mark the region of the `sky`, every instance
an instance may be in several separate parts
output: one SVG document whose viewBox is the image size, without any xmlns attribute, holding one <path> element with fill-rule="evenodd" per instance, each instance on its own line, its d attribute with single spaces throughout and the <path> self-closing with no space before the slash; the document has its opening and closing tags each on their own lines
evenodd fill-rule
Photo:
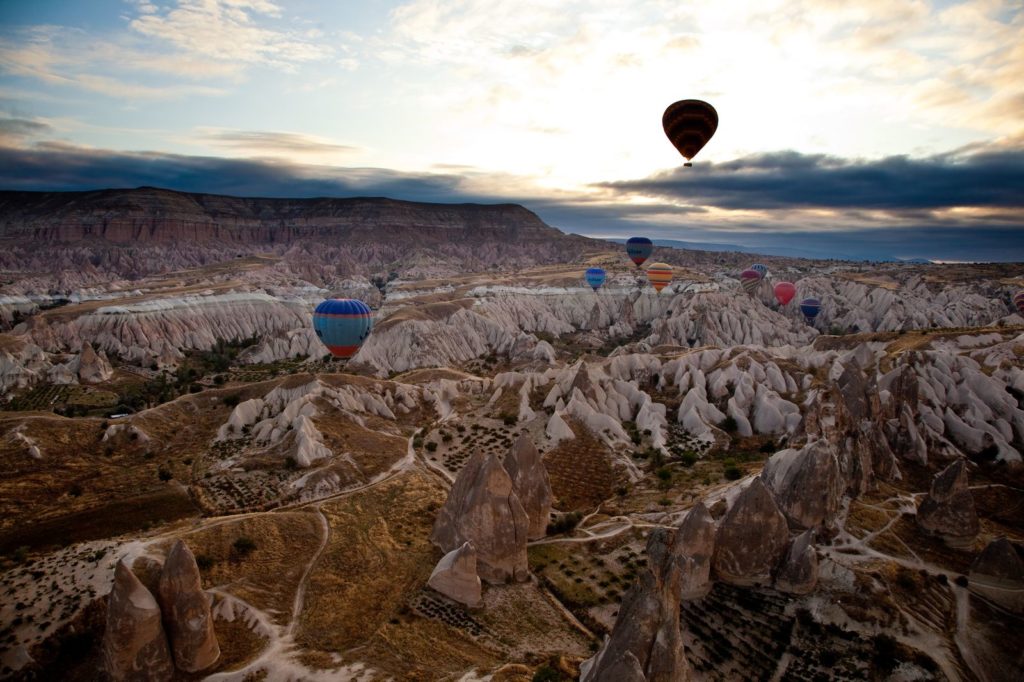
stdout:
<svg viewBox="0 0 1024 682">
<path fill-rule="evenodd" d="M 150 185 L 182 190 L 258 196 L 381 196 L 422 201 L 521 202 L 558 229 L 592 236 L 667 239 L 849 257 L 1024 261 L 1024 1 L 952 0 L 731 0 L 722 4 L 673 0 L 336 0 L 0 0 L 0 189 L 67 190 Z M 715 136 L 686 169 L 661 129 L 661 114 L 671 102 L 686 98 L 704 99 L 716 107 L 721 122 Z"/>
</svg>

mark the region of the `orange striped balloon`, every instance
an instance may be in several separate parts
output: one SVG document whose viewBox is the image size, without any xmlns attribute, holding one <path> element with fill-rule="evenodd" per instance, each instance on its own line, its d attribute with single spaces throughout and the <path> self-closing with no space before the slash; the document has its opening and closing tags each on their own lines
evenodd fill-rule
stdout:
<svg viewBox="0 0 1024 682">
<path fill-rule="evenodd" d="M 653 263 L 647 270 L 647 276 L 653 287 L 659 292 L 667 286 L 671 281 L 673 277 L 673 271 L 670 265 L 663 263 Z"/>
</svg>

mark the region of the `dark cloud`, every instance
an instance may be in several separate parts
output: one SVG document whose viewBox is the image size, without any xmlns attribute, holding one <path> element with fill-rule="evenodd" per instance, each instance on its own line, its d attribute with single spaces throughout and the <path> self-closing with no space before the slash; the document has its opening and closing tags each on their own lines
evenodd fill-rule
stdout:
<svg viewBox="0 0 1024 682">
<path fill-rule="evenodd" d="M 47 124 L 32 120 L 19 118 L 4 117 L 6 118 L 0 118 L 0 140 L 9 140 L 20 139 L 39 136 L 51 133 L 53 129 Z"/>
<path fill-rule="evenodd" d="M 86 149 L 68 145 L 49 143 L 26 149 L 0 147 L 0 188 L 23 190 L 74 190 L 155 186 L 182 191 L 237 195 L 298 198 L 320 196 L 386 196 L 417 201 L 469 201 L 472 197 L 460 189 L 462 177 L 451 174 L 406 174 L 385 169 L 324 167 L 258 160 L 192 156 L 148 152 L 126 153 Z"/>
<path fill-rule="evenodd" d="M 785 209 L 808 208 L 905 210 L 959 207 L 1024 207 L 1024 149 L 979 152 L 966 157 L 948 154 L 917 159 L 897 155 L 873 161 L 848 160 L 822 155 L 806 155 L 795 152 L 757 154 L 722 164 L 698 164 L 693 168 L 681 168 L 634 181 L 612 182 L 598 185 L 623 195 L 644 195 L 727 209 Z"/>
</svg>

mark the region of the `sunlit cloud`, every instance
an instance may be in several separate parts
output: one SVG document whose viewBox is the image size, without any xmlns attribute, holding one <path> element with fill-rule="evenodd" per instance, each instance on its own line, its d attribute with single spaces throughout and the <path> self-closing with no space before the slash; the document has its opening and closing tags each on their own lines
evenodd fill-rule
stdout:
<svg viewBox="0 0 1024 682">
<path fill-rule="evenodd" d="M 341 157 L 350 157 L 361 150 L 356 146 L 341 144 L 321 138 L 294 132 L 211 129 L 200 129 L 198 133 L 199 141 L 234 151 L 251 157 L 270 156 L 289 158 L 299 157 L 329 160 Z"/>
</svg>

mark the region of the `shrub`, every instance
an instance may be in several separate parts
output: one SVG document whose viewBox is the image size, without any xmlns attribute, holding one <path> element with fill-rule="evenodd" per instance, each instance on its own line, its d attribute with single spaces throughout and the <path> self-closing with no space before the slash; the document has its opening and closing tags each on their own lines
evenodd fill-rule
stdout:
<svg viewBox="0 0 1024 682">
<path fill-rule="evenodd" d="M 656 472 L 656 476 L 662 481 L 668 482 L 672 477 L 672 471 L 666 467 L 660 467 Z"/>
<path fill-rule="evenodd" d="M 743 477 L 743 471 L 736 465 L 726 467 L 724 471 L 724 475 L 727 480 L 737 480 Z"/>
<path fill-rule="evenodd" d="M 427 451 L 431 452 L 435 452 L 436 451 L 438 447 L 438 443 L 434 441 L 429 441 L 431 442 L 426 443 L 426 447 Z"/>
<path fill-rule="evenodd" d="M 759 452 L 767 454 L 774 453 L 776 446 L 775 442 L 772 440 L 768 440 L 760 447 Z"/>
<path fill-rule="evenodd" d="M 681 455 L 680 459 L 683 466 L 689 468 L 693 466 L 697 462 L 698 458 L 696 454 L 691 451 L 686 451 Z"/>
<path fill-rule="evenodd" d="M 289 455 L 285 459 L 285 468 L 289 470 L 294 470 L 298 468 L 298 463 L 294 456 Z"/>
<path fill-rule="evenodd" d="M 223 397 L 222 402 L 227 406 L 232 408 L 238 405 L 240 401 L 240 394 L 230 394 Z"/>
<path fill-rule="evenodd" d="M 257 548 L 257 545 L 253 539 L 247 536 L 241 536 L 235 540 L 232 545 L 234 551 L 241 556 L 246 556 Z"/>
<path fill-rule="evenodd" d="M 718 424 L 719 428 L 726 432 L 731 434 L 736 432 L 738 426 L 736 420 L 731 416 L 726 416 L 724 420 Z"/>
<path fill-rule="evenodd" d="M 516 424 L 518 420 L 517 416 L 508 414 L 502 416 L 502 420 L 505 426 L 512 426 Z"/>
<path fill-rule="evenodd" d="M 78 483 L 73 483 L 69 489 L 69 494 L 74 497 L 78 497 L 82 495 L 83 491 L 82 486 Z"/>
<path fill-rule="evenodd" d="M 165 482 L 171 480 L 173 477 L 172 472 L 162 467 L 158 471 L 158 476 L 160 480 Z"/>
<path fill-rule="evenodd" d="M 214 560 L 207 555 L 203 554 L 195 555 L 196 562 L 199 569 L 203 570 L 207 570 L 211 568 L 214 564 Z"/>
<path fill-rule="evenodd" d="M 547 531 L 549 535 L 554 535 L 572 531 L 579 523 L 583 516 L 578 512 L 570 512 L 559 516 L 556 520 L 548 525 Z"/>
</svg>

